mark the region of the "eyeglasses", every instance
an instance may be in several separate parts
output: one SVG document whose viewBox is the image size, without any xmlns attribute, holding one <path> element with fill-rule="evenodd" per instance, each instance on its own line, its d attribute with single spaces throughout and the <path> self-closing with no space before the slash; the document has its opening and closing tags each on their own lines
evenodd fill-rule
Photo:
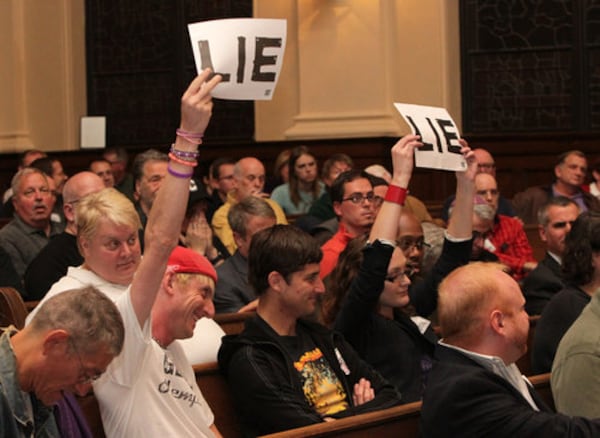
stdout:
<svg viewBox="0 0 600 438">
<path fill-rule="evenodd" d="M 483 170 L 483 169 L 488 170 L 493 170 L 495 167 L 495 163 L 479 163 L 478 165 L 478 169 Z"/>
<path fill-rule="evenodd" d="M 383 201 L 382 197 L 376 196 L 372 191 L 365 194 L 358 192 L 353 193 L 347 197 L 342 199 L 342 202 L 346 201 L 350 201 L 354 204 L 362 204 L 366 200 L 374 204 L 379 203 L 380 205 Z"/>
<path fill-rule="evenodd" d="M 391 282 L 393 283 L 396 279 L 400 278 L 401 279 L 404 275 L 408 280 L 409 278 L 412 273 L 411 269 L 406 271 L 400 271 L 393 273 L 389 274 L 385 279 L 386 281 Z"/>
<path fill-rule="evenodd" d="M 408 251 L 414 247 L 415 249 L 419 250 L 423 250 L 423 248 L 428 248 L 432 246 L 425 242 L 423 237 L 416 238 L 409 236 L 404 236 L 397 239 L 397 244 L 400 249 L 404 252 Z"/>
<path fill-rule="evenodd" d="M 90 373 L 85 367 L 78 349 L 76 347 L 71 337 L 69 341 L 78 359 L 80 366 L 81 371 L 77 381 L 78 384 L 88 384 L 99 379 L 102 373 L 95 370 Z"/>
</svg>

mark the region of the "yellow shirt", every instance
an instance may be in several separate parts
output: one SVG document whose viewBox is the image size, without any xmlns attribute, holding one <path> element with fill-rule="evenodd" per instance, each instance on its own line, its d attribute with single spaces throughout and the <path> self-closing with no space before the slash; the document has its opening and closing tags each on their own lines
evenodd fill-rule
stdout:
<svg viewBox="0 0 600 438">
<path fill-rule="evenodd" d="M 233 233 L 229 225 L 227 217 L 231 207 L 237 203 L 237 202 L 233 195 L 233 192 L 228 193 L 226 202 L 214 213 L 211 224 L 212 226 L 213 232 L 221 241 L 232 255 L 233 255 L 237 248 L 237 246 L 234 240 Z M 288 223 L 284 212 L 277 202 L 267 198 L 265 200 L 271 207 L 275 213 L 277 224 L 286 224 Z"/>
</svg>

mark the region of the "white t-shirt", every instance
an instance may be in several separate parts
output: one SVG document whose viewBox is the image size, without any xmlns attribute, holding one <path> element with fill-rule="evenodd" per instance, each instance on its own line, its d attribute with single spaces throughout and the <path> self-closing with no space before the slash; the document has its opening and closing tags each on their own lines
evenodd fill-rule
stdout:
<svg viewBox="0 0 600 438">
<path fill-rule="evenodd" d="M 139 325 L 132 306 L 129 291 L 115 302 L 123 318 L 125 327 L 125 340 L 123 350 L 119 356 L 112 361 L 107 370 L 94 384 L 94 392 L 99 402 L 104 428 L 107 436 L 124 437 L 214 437 L 209 427 L 214 421 L 214 415 L 202 395 L 196 383 L 194 374 L 178 341 L 173 342 L 167 349 L 163 349 L 151 338 L 150 321 L 146 321 L 143 330 Z"/>
<path fill-rule="evenodd" d="M 100 277 L 90 270 L 79 267 L 69 267 L 66 275 L 54 284 L 38 305 L 26 318 L 26 325 L 30 322 L 33 315 L 37 312 L 37 308 L 49 298 L 62 292 L 87 286 L 93 286 L 103 293 L 114 302 L 126 292 L 128 286 L 119 285 L 107 281 Z M 225 334 L 221 327 L 212 319 L 203 318 L 196 322 L 195 330 L 192 338 L 180 341 L 189 362 L 194 365 L 197 364 L 217 361 L 217 356 L 221 343 L 221 339 Z"/>
<path fill-rule="evenodd" d="M 103 293 L 114 302 L 125 293 L 128 287 L 109 282 L 100 277 L 90 270 L 79 267 L 69 267 L 66 275 L 52 285 L 50 289 L 37 306 L 29 314 L 26 319 L 26 324 L 29 323 L 39 307 L 49 298 L 63 292 L 88 286 L 93 286 Z"/>
<path fill-rule="evenodd" d="M 221 344 L 221 340 L 225 333 L 219 324 L 212 319 L 206 318 L 202 318 L 196 322 L 192 338 L 182 339 L 178 341 L 186 356 L 190 364 L 194 365 L 199 364 L 217 361 L 217 355 Z"/>
</svg>

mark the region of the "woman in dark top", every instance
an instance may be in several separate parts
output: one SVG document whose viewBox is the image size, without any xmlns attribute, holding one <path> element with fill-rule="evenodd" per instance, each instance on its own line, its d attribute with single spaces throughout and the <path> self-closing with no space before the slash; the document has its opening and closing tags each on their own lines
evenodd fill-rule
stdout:
<svg viewBox="0 0 600 438">
<path fill-rule="evenodd" d="M 536 326 L 532 349 L 532 371 L 536 374 L 550 372 L 558 344 L 566 332 L 581 313 L 583 309 L 589 302 L 593 294 L 600 286 L 600 213 L 586 212 L 581 214 L 573 224 L 571 230 L 567 235 L 565 241 L 565 250 L 562 263 L 564 288 L 551 299 L 544 309 L 541 317 Z"/>
<path fill-rule="evenodd" d="M 408 292 L 410 281 L 405 273 L 406 259 L 400 248 L 395 248 L 394 243 L 398 234 L 398 226 L 402 205 L 395 202 L 389 191 L 369 235 L 369 243 L 365 246 L 360 239 L 351 242 L 341 256 L 337 266 L 331 276 L 328 290 L 323 307 L 323 319 L 342 333 L 364 359 L 374 367 L 400 391 L 404 402 L 419 400 L 425 385 L 427 372 L 430 368 L 436 339 L 430 329 L 421 329 L 402 310 L 410 302 Z M 468 162 L 467 172 L 457 172 L 457 202 L 447 231 L 445 248 L 440 259 L 449 257 L 447 247 L 457 244 L 467 247 L 467 261 L 471 242 L 471 232 L 475 175 L 477 167 L 473 154 L 465 145 L 462 151 Z M 394 166 L 393 180 L 389 190 L 397 191 L 397 187 L 406 188 L 412 172 L 414 148 L 420 144 L 415 136 L 405 136 L 392 150 L 392 159 Z M 424 282 L 422 287 L 435 290 L 437 284 L 432 280 Z"/>
</svg>

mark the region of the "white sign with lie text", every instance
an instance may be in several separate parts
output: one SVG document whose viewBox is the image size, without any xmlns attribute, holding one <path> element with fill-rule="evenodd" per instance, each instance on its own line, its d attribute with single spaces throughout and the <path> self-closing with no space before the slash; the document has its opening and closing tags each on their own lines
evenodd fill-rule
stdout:
<svg viewBox="0 0 600 438">
<path fill-rule="evenodd" d="M 395 103 L 395 107 L 409 125 L 414 135 L 420 135 L 423 146 L 415 150 L 415 166 L 420 167 L 457 171 L 464 171 L 467 167 L 466 161 L 460 152 L 461 146 L 458 141 L 460 136 L 457 126 L 445 108 L 425 106 L 411 104 Z"/>
<path fill-rule="evenodd" d="M 198 73 L 208 67 L 223 77 L 222 81 L 212 92 L 213 97 L 236 100 L 270 100 L 273 95 L 281 69 L 286 42 L 286 20 L 276 19 L 263 19 L 242 18 L 217 20 L 189 24 L 188 29 Z"/>
</svg>

